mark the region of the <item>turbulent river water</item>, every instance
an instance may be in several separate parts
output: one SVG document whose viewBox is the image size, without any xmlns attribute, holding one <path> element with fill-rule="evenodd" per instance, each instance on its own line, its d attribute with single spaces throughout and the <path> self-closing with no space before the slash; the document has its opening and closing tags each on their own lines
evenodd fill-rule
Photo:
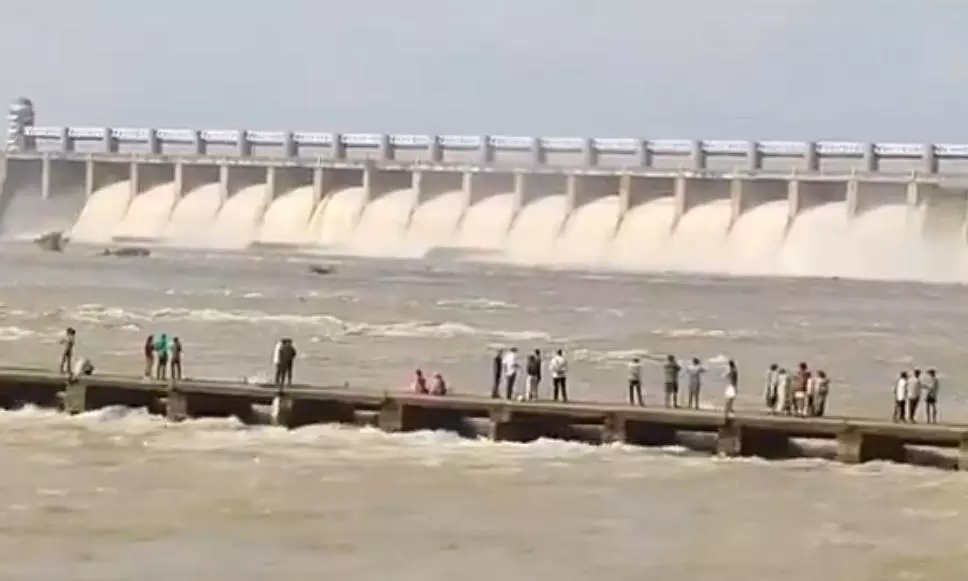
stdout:
<svg viewBox="0 0 968 581">
<path fill-rule="evenodd" d="M 306 579 L 330 576 L 351 579 L 579 579 L 810 580 L 961 579 L 968 564 L 968 474 L 884 463 L 848 467 L 817 458 L 770 462 L 754 459 L 717 459 L 676 448 L 594 447 L 570 443 L 496 444 L 437 433 L 389 435 L 366 429 L 319 426 L 289 432 L 222 420 L 170 424 L 136 410 L 108 409 L 71 418 L 39 409 L 0 413 L 0 576 L 4 579 Z M 803 359 L 833 375 L 833 412 L 884 418 L 890 414 L 892 378 L 904 367 L 938 367 L 942 377 L 942 420 L 968 422 L 968 402 L 959 385 L 968 370 L 968 304 L 963 286 L 811 279 L 761 279 L 561 272 L 450 264 L 345 261 L 328 277 L 310 274 L 304 261 L 268 255 L 162 254 L 145 259 L 97 257 L 78 248 L 59 256 L 9 244 L 0 248 L 0 349 L 5 365 L 56 366 L 58 336 L 67 325 L 78 328 L 78 351 L 106 370 L 137 373 L 142 340 L 149 333 L 167 332 L 183 338 L 187 376 L 266 377 L 276 337 L 291 336 L 300 352 L 296 380 L 378 390 L 403 388 L 414 366 L 443 372 L 459 393 L 485 393 L 494 347 L 565 348 L 572 362 L 572 395 L 579 400 L 617 400 L 624 397 L 625 364 L 634 353 L 697 355 L 714 367 L 733 356 L 742 370 L 739 408 L 759 406 L 763 369 L 772 361 L 791 365 Z M 705 389 L 705 405 L 719 405 L 723 387 L 714 378 Z M 655 404 L 660 370 L 655 367 L 645 395 Z"/>
</svg>

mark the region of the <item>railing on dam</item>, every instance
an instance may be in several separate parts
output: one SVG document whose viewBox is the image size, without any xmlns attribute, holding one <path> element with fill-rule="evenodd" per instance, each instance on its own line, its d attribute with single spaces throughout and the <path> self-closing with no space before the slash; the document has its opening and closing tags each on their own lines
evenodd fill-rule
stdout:
<svg viewBox="0 0 968 581">
<path fill-rule="evenodd" d="M 70 153 L 88 151 L 113 153 L 140 152 L 154 154 L 177 153 L 233 155 L 241 157 L 326 157 L 333 160 L 347 160 L 364 158 L 386 161 L 408 159 L 435 162 L 459 161 L 495 165 L 509 163 L 543 166 L 653 168 L 671 162 L 684 169 L 701 170 L 725 163 L 750 171 L 758 171 L 779 165 L 809 172 L 823 172 L 824 165 L 849 160 L 864 172 L 890 171 L 889 164 L 906 161 L 905 170 L 931 174 L 949 172 L 955 163 L 968 161 L 968 144 L 871 143 L 838 141 L 795 142 L 791 141 L 659 140 L 620 138 L 529 137 L 493 135 L 434 135 L 231 130 L 68 127 L 27 126 L 17 138 L 14 150 L 22 154 L 50 152 Z"/>
</svg>

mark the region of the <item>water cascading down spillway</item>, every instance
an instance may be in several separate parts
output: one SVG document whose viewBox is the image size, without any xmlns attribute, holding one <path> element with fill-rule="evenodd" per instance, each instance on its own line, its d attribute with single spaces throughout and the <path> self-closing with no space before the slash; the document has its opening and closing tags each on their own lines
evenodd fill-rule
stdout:
<svg viewBox="0 0 968 581">
<path fill-rule="evenodd" d="M 33 127 L 32 104 L 20 99 L 11 110 L 0 194 L 0 234 L 5 240 L 63 230 L 76 242 L 165 244 L 173 247 L 242 250 L 255 247 L 334 252 L 376 257 L 434 258 L 448 255 L 521 264 L 755 275 L 834 276 L 964 281 L 968 276 L 965 188 L 954 188 L 949 164 L 968 160 L 968 151 L 949 145 L 689 141 L 388 135 L 202 130 Z"/>
<path fill-rule="evenodd" d="M 85 194 L 87 166 L 83 161 L 45 160 L 17 160 L 7 162 L 2 194 L 0 192 L 0 235 L 5 239 L 31 239 L 53 232 L 69 232 L 85 204 Z"/>
</svg>

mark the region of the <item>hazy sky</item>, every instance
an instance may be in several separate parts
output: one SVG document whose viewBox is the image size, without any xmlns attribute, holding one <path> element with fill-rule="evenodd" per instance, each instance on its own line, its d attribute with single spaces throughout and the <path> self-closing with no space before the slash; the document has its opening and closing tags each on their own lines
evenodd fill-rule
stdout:
<svg viewBox="0 0 968 581">
<path fill-rule="evenodd" d="M 411 132 L 623 136 L 658 138 L 858 139 L 968 142 L 968 0 L 193 0 L 0 0 L 1 98 L 32 97 L 40 125 L 94 125 Z"/>
</svg>

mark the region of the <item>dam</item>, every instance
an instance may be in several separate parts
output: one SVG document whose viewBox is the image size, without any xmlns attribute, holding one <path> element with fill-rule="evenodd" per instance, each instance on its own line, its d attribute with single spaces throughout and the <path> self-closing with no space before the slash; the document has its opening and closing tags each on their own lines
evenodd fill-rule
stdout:
<svg viewBox="0 0 968 581">
<path fill-rule="evenodd" d="M 269 131 L 35 126 L 23 99 L 17 112 L 10 111 L 0 193 L 0 239 L 25 239 L 58 229 L 74 242 L 100 245 L 120 243 L 223 250 L 270 249 L 290 252 L 394 258 L 451 257 L 529 265 L 646 271 L 659 270 L 748 275 L 834 276 L 968 281 L 968 145 L 891 143 L 693 140 L 344 133 Z"/>
</svg>

